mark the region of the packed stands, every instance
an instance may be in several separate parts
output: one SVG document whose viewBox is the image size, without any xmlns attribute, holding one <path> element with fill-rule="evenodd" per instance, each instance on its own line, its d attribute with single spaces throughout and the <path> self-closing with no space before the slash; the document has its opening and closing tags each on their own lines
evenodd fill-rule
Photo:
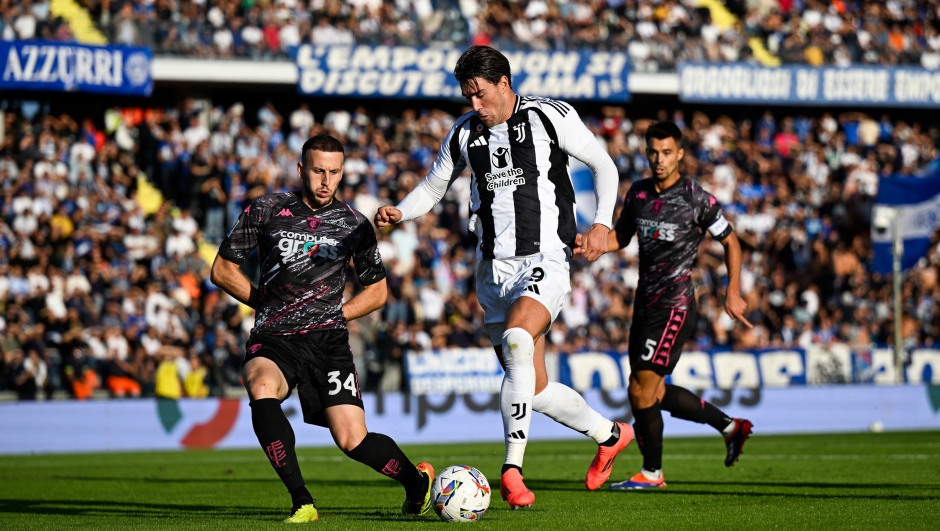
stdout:
<svg viewBox="0 0 940 531">
<path fill-rule="evenodd" d="M 73 396 L 159 394 L 161 389 L 201 391 L 203 380 L 215 395 L 238 385 L 240 356 L 252 322 L 251 313 L 207 281 L 215 247 L 247 202 L 264 193 L 299 189 L 296 166 L 303 140 L 323 131 L 342 139 L 348 151 L 340 197 L 371 218 L 379 205 L 397 202 L 424 176 L 458 110 L 415 109 L 393 114 L 366 106 L 315 114 L 307 105 L 285 110 L 269 103 L 250 109 L 240 104 L 223 107 L 204 100 L 189 100 L 175 108 L 111 109 L 103 116 L 48 114 L 25 108 L 4 112 L 0 144 L 0 333 L 3 356 L 0 385 L 26 398 L 65 390 Z M 583 119 L 606 147 L 621 173 L 620 198 L 633 181 L 648 175 L 643 134 L 652 119 L 674 119 L 683 129 L 687 148 L 683 173 L 698 178 L 718 198 L 736 229 L 744 250 L 743 287 L 754 330 L 737 329 L 722 310 L 725 276 L 720 244 L 705 241 L 695 276 L 702 316 L 690 348 L 730 345 L 739 348 L 784 347 L 841 341 L 857 349 L 891 341 L 890 284 L 870 270 L 869 217 L 880 179 L 939 169 L 937 126 L 857 113 L 804 115 L 768 112 L 755 122 L 718 115 L 662 111 L 652 116 L 628 116 L 624 107 L 609 106 Z M 408 348 L 488 346 L 472 284 L 475 255 L 467 230 L 469 178 L 464 175 L 432 213 L 377 236 L 389 274 L 390 298 L 383 311 L 350 325 L 351 339 L 364 389 L 399 386 L 403 353 Z M 548 336 L 551 352 L 626 348 L 637 269 L 635 246 L 591 264 L 575 263 L 571 300 Z M 907 276 L 903 335 L 906 347 L 930 345 L 939 334 L 937 250 Z"/>
<path fill-rule="evenodd" d="M 823 2 L 812 0 L 731 0 L 589 1 L 579 0 L 494 0 L 477 3 L 466 0 L 359 0 L 347 3 L 334 0 L 279 0 L 271 2 L 241 2 L 233 0 L 140 0 L 117 2 L 86 0 L 104 33 L 115 43 L 152 46 L 158 54 L 208 58 L 287 59 L 295 46 L 305 43 L 466 47 L 470 44 L 490 44 L 501 49 L 560 50 L 628 50 L 633 68 L 642 72 L 672 71 L 679 61 L 825 65 L 914 65 L 932 69 L 940 68 L 940 3 L 936 0 L 895 0 L 888 2 Z"/>
<path fill-rule="evenodd" d="M 51 8 L 52 0 L 0 0 L 0 40 L 7 41 L 40 39 L 50 41 L 73 41 L 74 39 L 68 23 L 61 17 L 56 15 Z"/>
</svg>

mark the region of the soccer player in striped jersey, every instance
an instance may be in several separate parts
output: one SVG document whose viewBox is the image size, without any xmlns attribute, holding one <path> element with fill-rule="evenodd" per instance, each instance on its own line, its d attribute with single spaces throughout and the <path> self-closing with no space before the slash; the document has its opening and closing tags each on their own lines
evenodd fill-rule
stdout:
<svg viewBox="0 0 940 531">
<path fill-rule="evenodd" d="M 561 384 L 548 381 L 544 358 L 544 336 L 571 294 L 569 264 L 577 234 L 574 193 L 567 166 L 572 155 L 593 170 L 597 208 L 593 225 L 583 236 L 584 256 L 591 262 L 606 252 L 618 184 L 617 168 L 569 104 L 548 99 L 524 97 L 514 94 L 509 61 L 491 47 L 475 46 L 468 49 L 456 63 L 454 74 L 474 110 L 460 117 L 445 138 L 429 174 L 397 207 L 385 206 L 376 213 L 376 225 L 381 228 L 422 216 L 438 203 L 454 180 L 469 166 L 472 175 L 470 227 L 478 239 L 476 283 L 477 297 L 484 310 L 484 327 L 506 372 L 500 395 L 506 451 L 501 480 L 501 495 L 512 508 L 531 506 L 536 497 L 523 483 L 522 464 L 533 411 L 541 412 L 560 423 L 593 438 L 598 444 L 598 453 L 589 468 L 585 482 L 589 491 L 598 488 L 610 475 L 614 458 L 634 437 L 630 425 L 610 421 L 588 406 L 579 393 Z"/>
<path fill-rule="evenodd" d="M 637 489 L 662 488 L 666 486 L 662 468 L 663 423 L 662 411 L 669 411 L 673 417 L 709 425 L 723 434 L 727 451 L 724 465 L 733 466 L 751 432 L 752 424 L 749 420 L 731 418 L 712 404 L 703 400 L 685 388 L 665 383 L 665 376 L 672 373 L 684 345 L 694 329 L 697 313 L 691 274 L 699 246 L 707 231 L 724 246 L 728 275 L 728 283 L 725 310 L 731 318 L 751 327 L 744 315 L 747 307 L 739 292 L 740 287 L 741 252 L 738 240 L 715 198 L 694 181 L 681 176 L 678 165 L 684 155 L 681 130 L 673 122 L 660 122 L 650 126 L 646 132 L 647 154 L 653 177 L 636 182 L 627 193 L 619 221 L 608 237 L 609 251 L 616 251 L 627 246 L 635 233 L 638 237 L 640 265 L 629 343 L 630 375 L 629 396 L 634 417 L 634 429 L 643 460 L 642 470 L 628 480 L 611 485 L 610 489 Z"/>
</svg>

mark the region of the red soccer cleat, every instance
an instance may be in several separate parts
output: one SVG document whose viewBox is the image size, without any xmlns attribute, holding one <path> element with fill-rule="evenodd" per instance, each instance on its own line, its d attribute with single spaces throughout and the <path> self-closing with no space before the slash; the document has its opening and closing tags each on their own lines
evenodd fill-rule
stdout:
<svg viewBox="0 0 940 531">
<path fill-rule="evenodd" d="M 743 446 L 752 433 L 753 425 L 749 420 L 736 418 L 731 421 L 735 423 L 735 427 L 731 434 L 724 438 L 727 449 L 727 453 L 724 466 L 729 467 L 733 466 L 743 452 Z"/>
<path fill-rule="evenodd" d="M 610 447 L 604 446 L 598 446 L 597 454 L 589 467 L 585 480 L 585 485 L 588 490 L 595 490 L 605 483 L 610 477 L 615 459 L 620 452 L 627 447 L 634 438 L 634 430 L 629 424 L 617 422 L 620 429 L 620 437 L 616 444 Z"/>
<path fill-rule="evenodd" d="M 523 507 L 528 507 L 532 506 L 535 500 L 535 495 L 523 484 L 523 477 L 517 468 L 511 468 L 501 475 L 500 493 L 503 499 L 508 502 L 510 508 L 514 510 Z"/>
</svg>

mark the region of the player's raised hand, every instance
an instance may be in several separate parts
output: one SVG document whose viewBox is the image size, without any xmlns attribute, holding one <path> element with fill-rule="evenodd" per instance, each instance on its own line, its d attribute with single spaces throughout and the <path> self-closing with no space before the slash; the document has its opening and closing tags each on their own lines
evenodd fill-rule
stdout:
<svg viewBox="0 0 940 531">
<path fill-rule="evenodd" d="M 753 328 L 753 325 L 743 316 L 747 309 L 747 304 L 737 292 L 729 291 L 725 304 L 725 310 L 732 319 L 741 322 L 749 328 Z"/>
<path fill-rule="evenodd" d="M 375 216 L 375 225 L 380 229 L 385 229 L 399 222 L 402 218 L 402 214 L 400 210 L 392 206 L 387 205 L 379 208 Z"/>
<path fill-rule="evenodd" d="M 604 225 L 598 224 L 594 224 L 590 229 L 576 239 L 576 254 L 580 254 L 586 258 L 589 262 L 593 262 L 608 251 L 608 236 L 610 229 Z M 578 248 L 581 252 L 577 252 Z"/>
</svg>

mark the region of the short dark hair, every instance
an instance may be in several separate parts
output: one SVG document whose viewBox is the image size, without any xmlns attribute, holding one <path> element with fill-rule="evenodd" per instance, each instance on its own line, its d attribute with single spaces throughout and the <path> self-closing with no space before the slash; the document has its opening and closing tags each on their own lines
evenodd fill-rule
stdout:
<svg viewBox="0 0 940 531">
<path fill-rule="evenodd" d="M 305 156 L 308 151 L 318 151 L 332 153 L 339 152 L 345 156 L 344 147 L 340 141 L 328 134 L 319 134 L 307 140 L 302 147 L 301 154 L 301 161 L 303 161 Z"/>
<path fill-rule="evenodd" d="M 482 78 L 493 84 L 498 84 L 502 77 L 506 76 L 510 87 L 512 87 L 512 76 L 509 61 L 503 54 L 491 47 L 487 46 L 475 45 L 466 50 L 457 61 L 454 70 L 455 79 L 463 86 L 475 78 Z"/>
<path fill-rule="evenodd" d="M 667 138 L 673 138 L 678 147 L 681 147 L 682 133 L 678 126 L 673 121 L 661 121 L 650 125 L 647 129 L 645 136 L 646 141 L 648 146 L 652 139 L 656 139 L 663 140 Z"/>
</svg>

